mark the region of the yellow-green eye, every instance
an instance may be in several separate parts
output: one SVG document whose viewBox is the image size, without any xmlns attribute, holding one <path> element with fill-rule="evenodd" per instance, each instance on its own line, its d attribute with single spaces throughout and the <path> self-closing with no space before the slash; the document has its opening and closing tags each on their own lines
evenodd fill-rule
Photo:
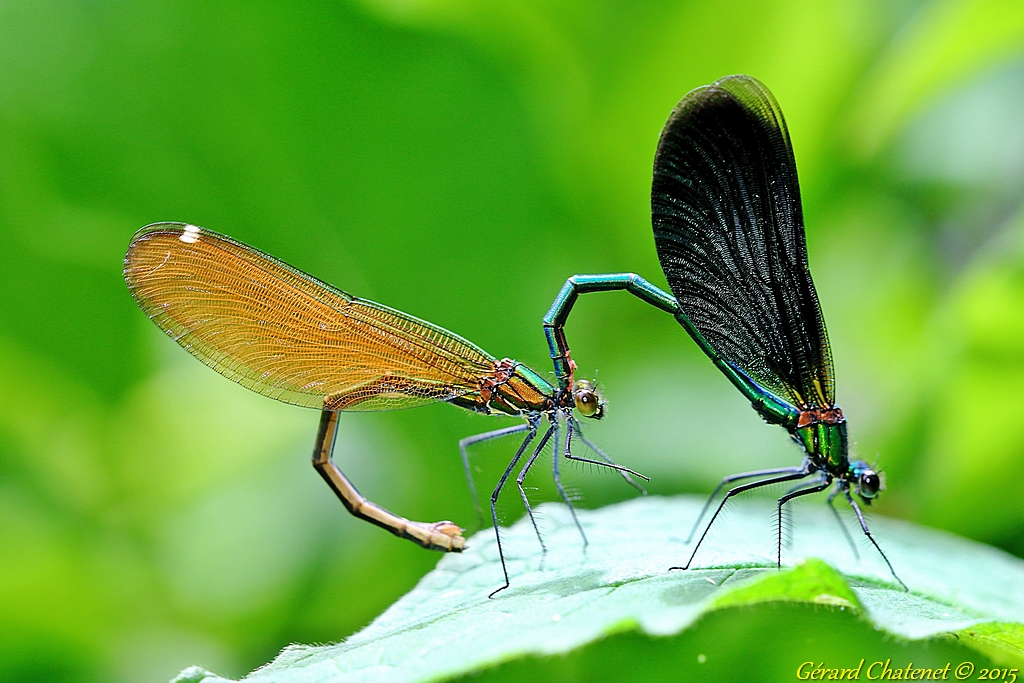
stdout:
<svg viewBox="0 0 1024 683">
<path fill-rule="evenodd" d="M 603 412 L 602 408 L 600 395 L 591 382 L 584 380 L 578 380 L 575 383 L 572 393 L 577 410 L 585 417 L 600 418 Z"/>
<path fill-rule="evenodd" d="M 592 416 L 598 411 L 599 403 L 596 395 L 593 391 L 587 390 L 579 390 L 574 393 L 575 404 L 578 411 L 585 416 Z"/>
</svg>

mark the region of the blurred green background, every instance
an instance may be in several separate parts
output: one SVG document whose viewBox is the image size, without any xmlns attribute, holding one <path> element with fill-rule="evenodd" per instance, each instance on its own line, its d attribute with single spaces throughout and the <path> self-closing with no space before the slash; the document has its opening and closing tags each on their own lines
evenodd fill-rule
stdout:
<svg viewBox="0 0 1024 683">
<path fill-rule="evenodd" d="M 653 152 L 661 124 L 682 94 L 728 73 L 753 73 L 773 90 L 787 116 L 802 180 L 811 264 L 833 343 L 840 398 L 857 454 L 884 467 L 889 481 L 877 509 L 1024 553 L 1024 247 L 1024 6 L 1016 0 L 577 2 L 414 0 L 295 3 L 41 1 L 0 7 L 0 681 L 161 681 L 193 662 L 235 677 L 265 662 L 287 643 L 336 641 L 360 628 L 416 582 L 439 558 L 348 516 L 308 463 L 319 415 L 252 395 L 203 367 L 155 329 L 132 303 L 121 278 L 122 254 L 133 231 L 149 222 L 179 219 L 233 235 L 336 285 L 450 328 L 491 351 L 549 372 L 540 320 L 565 278 L 577 272 L 636 271 L 664 287 L 650 232 L 648 193 Z M 608 418 L 588 433 L 621 462 L 649 474 L 656 494 L 707 490 L 727 472 L 799 462 L 782 429 L 764 425 L 669 317 L 620 294 L 581 299 L 568 332 L 582 377 L 597 374 L 609 402 Z M 442 405 L 395 413 L 343 416 L 337 458 L 366 495 L 414 519 L 475 522 L 456 448 L 458 438 L 503 424 Z M 634 495 L 611 473 L 571 471 L 585 507 Z M 476 449 L 479 487 L 488 491 L 515 444 L 503 442 Z M 545 466 L 537 469 L 538 499 L 553 497 Z M 522 514 L 512 497 L 502 504 L 508 522 Z"/>
</svg>

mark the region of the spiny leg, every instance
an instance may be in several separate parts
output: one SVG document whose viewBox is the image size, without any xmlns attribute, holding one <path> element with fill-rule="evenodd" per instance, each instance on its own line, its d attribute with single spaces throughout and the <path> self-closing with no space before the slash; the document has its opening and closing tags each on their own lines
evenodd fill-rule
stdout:
<svg viewBox="0 0 1024 683">
<path fill-rule="evenodd" d="M 789 488 L 784 495 L 787 495 L 794 492 L 808 488 L 810 486 L 815 486 L 823 480 L 825 476 L 824 472 L 819 472 L 817 480 L 809 484 L 806 482 L 798 482 Z M 787 549 L 791 547 L 791 539 L 787 539 L 786 544 Z M 790 519 L 789 515 L 784 515 L 787 522 L 787 527 Z M 783 512 L 790 512 L 787 507 Z M 781 524 L 776 527 L 782 528 Z"/>
<path fill-rule="evenodd" d="M 574 456 L 567 450 L 566 455 L 569 459 L 578 461 L 591 463 L 604 467 L 609 467 L 617 471 L 625 480 L 629 484 L 641 492 L 642 495 L 647 495 L 647 491 L 643 487 L 633 480 L 632 475 L 634 474 L 646 481 L 650 481 L 649 477 L 638 473 L 628 468 L 621 466 L 616 463 L 591 441 L 584 436 L 582 429 L 578 421 L 574 418 L 569 418 L 569 422 L 573 426 L 581 441 L 597 454 L 604 462 L 600 462 Z"/>
<path fill-rule="evenodd" d="M 711 519 L 697 543 L 689 559 L 685 565 L 681 567 L 671 567 L 670 570 L 675 569 L 680 569 L 684 570 L 688 569 L 707 534 L 723 508 L 729 499 L 733 496 L 746 491 L 773 484 L 801 479 L 811 475 L 813 473 L 802 468 L 801 471 L 767 479 L 735 487 L 728 491 L 716 510 Z"/>
<path fill-rule="evenodd" d="M 469 462 L 468 447 L 483 442 L 522 432 L 531 428 L 531 422 L 536 422 L 536 418 L 528 418 L 528 422 L 523 424 L 491 431 L 464 438 L 458 442 L 465 474 L 471 495 L 474 508 L 477 514 L 479 523 L 483 521 L 483 512 L 479 502 Z"/>
<path fill-rule="evenodd" d="M 558 464 L 559 460 L 559 431 L 557 418 L 552 419 L 555 436 L 553 459 L 553 479 L 557 489 L 563 500 L 568 507 L 574 523 L 582 538 L 584 548 L 588 547 L 588 540 L 581 524 L 578 519 L 569 497 L 561 483 Z M 570 439 L 571 439 L 571 422 L 566 435 L 564 453 L 568 455 Z"/>
<path fill-rule="evenodd" d="M 856 560 L 859 562 L 860 559 L 859 552 L 850 534 L 837 510 L 834 506 L 833 502 L 836 496 L 845 489 L 843 487 L 843 482 L 839 481 L 836 487 L 829 495 L 826 500 L 826 504 L 830 509 L 850 546 Z"/>
<path fill-rule="evenodd" d="M 893 576 L 908 593 L 909 589 L 906 585 L 898 576 L 895 572 L 889 560 L 878 544 L 869 530 L 859 506 L 858 506 L 848 489 L 843 491 L 849 503 L 854 510 L 864 533 L 868 538 L 882 557 Z"/>
<path fill-rule="evenodd" d="M 540 532 L 530 504 L 529 499 L 523 487 L 523 481 L 549 440 L 552 434 L 552 429 L 549 429 L 543 436 L 519 474 L 516 481 L 522 500 L 541 547 L 542 555 L 546 555 L 546 546 Z"/>
<path fill-rule="evenodd" d="M 803 465 L 799 466 L 752 471 L 730 475 L 723 478 L 716 487 L 708 498 L 686 539 L 686 544 L 690 543 L 701 521 L 706 514 L 712 502 L 725 485 L 735 481 L 750 478 L 783 474 L 793 474 L 805 471 L 807 464 L 806 461 Z"/>
<path fill-rule="evenodd" d="M 821 473 L 819 473 L 819 477 L 818 481 L 813 482 L 809 483 L 805 482 L 799 482 L 795 484 L 788 489 L 784 495 L 788 495 L 790 493 L 807 488 L 809 486 L 814 486 L 821 481 Z"/>
<path fill-rule="evenodd" d="M 337 432 L 338 412 L 323 409 L 312 461 L 313 465 L 352 515 L 381 527 L 400 537 L 408 539 L 425 548 L 444 551 L 461 552 L 465 546 L 461 528 L 449 521 L 428 524 L 409 520 L 394 514 L 363 497 L 332 460 Z"/>
<path fill-rule="evenodd" d="M 496 503 L 503 487 L 514 468 L 529 445 L 536 435 L 536 423 L 532 423 L 529 432 L 505 470 L 491 496 L 490 504 L 498 551 L 505 581 L 504 585 L 490 593 L 488 597 L 492 598 L 495 594 L 509 587 L 510 583 L 503 553 L 500 536 L 500 529 L 496 509 Z"/>
<path fill-rule="evenodd" d="M 782 514 L 783 506 L 788 502 L 796 498 L 825 490 L 831 483 L 831 478 L 823 474 L 823 478 L 817 485 L 811 486 L 790 492 L 778 499 L 777 516 L 778 528 L 777 561 L 777 567 L 781 569 L 782 531 Z"/>
</svg>

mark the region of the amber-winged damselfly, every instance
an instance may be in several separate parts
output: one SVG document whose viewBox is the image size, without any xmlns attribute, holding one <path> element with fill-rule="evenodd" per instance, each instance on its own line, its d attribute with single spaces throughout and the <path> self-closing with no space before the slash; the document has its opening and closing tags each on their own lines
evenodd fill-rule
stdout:
<svg viewBox="0 0 1024 683">
<path fill-rule="evenodd" d="M 643 476 L 616 464 L 583 436 L 574 412 L 600 419 L 605 407 L 594 385 L 586 381 L 564 382 L 556 388 L 522 363 L 496 358 L 470 342 L 442 328 L 383 305 L 352 296 L 258 250 L 223 235 L 184 223 L 158 223 L 140 229 L 131 240 L 124 262 L 124 276 L 132 297 L 153 322 L 191 354 L 224 376 L 256 392 L 284 402 L 323 411 L 312 458 L 314 466 L 352 514 L 429 549 L 460 552 L 465 546 L 461 528 L 449 521 L 422 523 L 403 518 L 364 498 L 332 460 L 339 411 L 387 411 L 441 400 L 478 413 L 523 417 L 525 423 L 463 439 L 459 446 L 475 503 L 467 446 L 523 431 L 527 434 L 491 494 L 491 511 L 505 582 L 495 593 L 510 585 L 501 545 L 496 504 L 500 492 L 538 434 L 546 426 L 515 480 L 535 530 L 540 535 L 522 481 L 548 443 L 553 442 L 553 475 L 559 494 L 573 510 L 558 473 L 559 450 L 565 458 L 613 468 L 640 489 L 630 475 Z M 602 460 L 574 456 L 569 449 L 574 436 L 585 442 Z"/>
</svg>

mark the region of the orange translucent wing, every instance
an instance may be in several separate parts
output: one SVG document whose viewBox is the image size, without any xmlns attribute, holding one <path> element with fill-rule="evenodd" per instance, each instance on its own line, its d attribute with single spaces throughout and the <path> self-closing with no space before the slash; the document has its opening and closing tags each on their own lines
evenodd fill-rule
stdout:
<svg viewBox="0 0 1024 683">
<path fill-rule="evenodd" d="M 374 302 L 358 299 L 255 249 L 213 232 L 182 223 L 163 223 L 144 227 L 133 237 L 125 257 L 124 276 L 133 298 L 154 323 L 192 354 L 224 376 L 263 395 L 301 406 L 339 410 L 385 410 L 477 394 L 480 378 L 494 373 L 494 358 L 475 345 L 439 327 Z"/>
</svg>

